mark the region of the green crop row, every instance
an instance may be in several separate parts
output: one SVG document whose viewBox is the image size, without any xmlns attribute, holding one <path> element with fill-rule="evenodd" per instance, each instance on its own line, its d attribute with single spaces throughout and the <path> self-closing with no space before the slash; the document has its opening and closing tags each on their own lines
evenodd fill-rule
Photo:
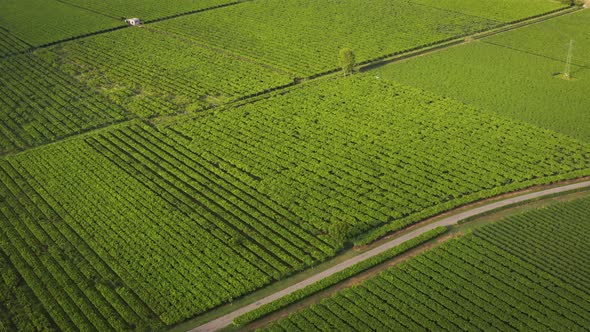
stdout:
<svg viewBox="0 0 590 332">
<path fill-rule="evenodd" d="M 0 80 L 1 87 L 0 92 L 0 153 L 5 153 L 49 142 L 111 123 L 123 120 L 126 116 L 126 112 L 121 108 L 109 104 L 101 96 L 86 89 L 75 80 L 46 64 L 34 55 L 21 55 L 2 60 L 0 66 L 2 73 Z"/>
<path fill-rule="evenodd" d="M 0 57 L 1 57 L 27 50 L 31 47 L 26 43 L 15 36 L 9 32 L 0 27 Z"/>
<path fill-rule="evenodd" d="M 438 227 L 404 243 L 348 268 L 294 292 L 279 299 L 264 305 L 256 309 L 238 317 L 233 321 L 234 325 L 243 326 L 283 308 L 300 300 L 303 299 L 367 270 L 426 242 L 444 233 L 447 229 L 444 227 Z"/>
<path fill-rule="evenodd" d="M 389 83 L 369 75 L 359 75 L 346 79 L 318 82 L 276 97 L 228 111 L 205 115 L 196 120 L 172 126 L 169 133 L 177 142 L 223 169 L 238 169 L 247 174 L 242 180 L 261 194 L 271 197 L 303 221 L 303 227 L 321 229 L 320 238 L 334 239 L 330 232 L 338 225 L 347 225 L 346 235 L 351 238 L 380 226 L 389 231 L 401 228 L 420 219 L 474 200 L 529 186 L 588 174 L 589 161 L 588 146 L 565 136 L 477 111 L 460 103 L 410 88 Z M 371 240 L 385 233 L 376 231 L 369 235 Z M 357 243 L 367 243 L 360 238 Z"/>
<path fill-rule="evenodd" d="M 590 200 L 586 198 L 511 217 L 444 244 L 382 273 L 357 286 L 344 290 L 317 304 L 297 312 L 268 326 L 263 330 L 276 331 L 420 330 L 443 330 L 447 331 L 468 330 L 583 330 L 590 322 L 590 305 L 587 300 L 590 296 L 587 280 L 590 248 L 585 243 L 590 229 L 588 215 Z"/>
<path fill-rule="evenodd" d="M 203 109 L 212 104 L 220 104 L 243 96 L 262 92 L 275 87 L 293 83 L 293 78 L 286 74 L 273 71 L 251 62 L 245 61 L 221 51 L 215 51 L 150 27 L 125 29 L 114 32 L 56 46 L 49 50 L 38 53 L 49 62 L 60 64 L 60 69 L 107 96 L 113 103 L 144 117 Z"/>
<path fill-rule="evenodd" d="M 89 246 L 71 226 L 63 222 L 70 217 L 62 212 L 59 205 L 50 205 L 52 198 L 42 194 L 44 189 L 34 189 L 29 182 L 34 182 L 23 169 L 24 176 L 10 163 L 2 161 L 0 165 L 0 221 L 2 225 L 2 232 L 0 236 L 0 257 L 4 257 L 2 264 L 2 274 L 6 287 L 3 301 L 6 305 L 15 304 L 9 311 L 8 319 L 16 324 L 19 330 L 30 330 L 24 326 L 33 326 L 32 330 L 56 329 L 63 330 L 94 329 L 107 331 L 112 330 L 126 330 L 144 327 L 160 328 L 162 324 L 134 293 L 129 291 L 118 275 L 113 272 L 102 257 Z"/>
<path fill-rule="evenodd" d="M 405 219 L 440 206 L 447 209 L 481 193 L 500 193 L 518 186 L 589 174 L 589 146 L 556 133 L 479 112 L 459 102 L 362 74 L 347 78 L 320 81 L 293 88 L 287 93 L 226 111 L 204 112 L 193 120 L 158 129 L 134 121 L 9 156 L 3 166 L 2 185 L 6 187 L 0 205 L 4 222 L 2 248 L 44 307 L 57 327 L 121 329 L 146 321 L 148 325 L 161 326 L 177 323 L 214 308 L 335 255 L 347 240 L 378 226 L 404 225 Z"/>
<path fill-rule="evenodd" d="M 62 1 L 26 0 L 5 0 L 0 3 L 0 21 L 3 28 L 33 46 L 39 46 L 58 41 L 120 26 L 126 24 L 121 20 L 109 17 L 67 4 Z"/>
<path fill-rule="evenodd" d="M 233 52 L 291 72 L 303 78 L 338 68 L 338 52 L 345 47 L 354 49 L 358 63 L 405 50 L 497 26 L 498 22 L 418 5 L 411 1 L 399 1 L 393 2 L 384 0 L 319 2 L 311 0 L 264 0 L 244 3 L 218 10 L 178 18 L 154 24 L 154 27 L 195 40 L 201 43 Z"/>
<path fill-rule="evenodd" d="M 65 0 L 64 2 L 69 3 L 110 16 L 124 18 L 130 18 L 137 17 L 144 21 L 154 20 L 155 19 L 177 15 L 215 7 L 229 3 L 238 2 L 234 0 L 219 0 L 171 1 L 166 3 L 156 0 L 130 0 L 126 1 L 108 0 Z"/>
</svg>

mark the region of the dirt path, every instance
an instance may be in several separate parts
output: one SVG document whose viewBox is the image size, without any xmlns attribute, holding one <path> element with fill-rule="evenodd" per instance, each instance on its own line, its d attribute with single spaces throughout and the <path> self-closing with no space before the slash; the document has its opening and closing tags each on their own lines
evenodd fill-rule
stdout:
<svg viewBox="0 0 590 332">
<path fill-rule="evenodd" d="M 193 332 L 205 332 L 216 331 L 230 325 L 234 319 L 241 315 L 305 287 L 345 269 L 356 264 L 379 254 L 403 243 L 439 226 L 450 226 L 456 224 L 460 221 L 504 207 L 547 196 L 584 188 L 590 188 L 590 180 L 572 184 L 508 198 L 481 206 L 440 220 L 423 226 L 352 258 L 332 267 L 298 283 L 275 293 L 251 304 L 209 322 L 190 331 Z"/>
</svg>

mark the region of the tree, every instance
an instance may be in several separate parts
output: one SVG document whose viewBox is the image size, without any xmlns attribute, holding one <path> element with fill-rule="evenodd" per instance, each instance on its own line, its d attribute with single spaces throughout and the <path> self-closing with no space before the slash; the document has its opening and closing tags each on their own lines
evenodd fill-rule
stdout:
<svg viewBox="0 0 590 332">
<path fill-rule="evenodd" d="M 342 245 L 346 240 L 350 229 L 350 225 L 345 221 L 339 221 L 329 226 L 328 233 L 333 241 L 339 245 Z"/>
<path fill-rule="evenodd" d="M 342 49 L 341 48 L 339 55 L 340 65 L 345 75 L 348 75 L 353 73 L 355 64 L 355 57 L 354 53 L 351 49 L 346 48 Z"/>
</svg>

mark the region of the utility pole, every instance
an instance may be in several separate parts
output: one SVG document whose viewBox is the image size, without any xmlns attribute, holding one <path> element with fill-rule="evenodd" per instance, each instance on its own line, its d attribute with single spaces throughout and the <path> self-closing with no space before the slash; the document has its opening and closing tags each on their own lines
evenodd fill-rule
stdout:
<svg viewBox="0 0 590 332">
<path fill-rule="evenodd" d="M 570 41 L 568 53 L 565 66 L 564 74 L 564 78 L 568 80 L 571 78 L 571 64 L 573 49 L 573 39 L 570 39 Z"/>
</svg>

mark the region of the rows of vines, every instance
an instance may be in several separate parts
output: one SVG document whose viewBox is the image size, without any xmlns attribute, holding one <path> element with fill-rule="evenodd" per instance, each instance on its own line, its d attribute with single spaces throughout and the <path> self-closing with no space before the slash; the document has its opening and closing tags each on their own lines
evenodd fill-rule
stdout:
<svg viewBox="0 0 590 332">
<path fill-rule="evenodd" d="M 55 203 L 54 198 L 45 194 L 45 188 L 32 188 L 36 184 L 25 169 L 18 170 L 9 163 L 0 161 L 0 267 L 3 283 L 0 289 L 4 290 L 1 300 L 9 308 L 7 320 L 21 330 L 40 330 L 53 329 L 66 331 L 83 330 L 118 331 L 138 328 L 159 327 L 162 323 L 131 289 L 126 286 L 119 276 L 129 274 L 123 269 L 115 271 L 106 263 L 114 252 L 96 251 L 88 245 L 87 237 L 95 235 L 70 224 L 76 216 L 65 211 L 61 205 Z"/>
<path fill-rule="evenodd" d="M 419 5 L 407 0 L 393 2 L 385 0 L 357 1 L 338 1 L 320 2 L 312 0 L 262 0 L 247 2 L 218 10 L 200 13 L 197 17 L 190 15 L 154 24 L 154 27 L 185 36 L 206 44 L 232 51 L 236 54 L 245 55 L 305 77 L 337 68 L 337 56 L 340 48 L 347 47 L 355 50 L 359 62 L 398 52 L 484 29 L 488 29 L 500 23 L 495 21 Z"/>
<path fill-rule="evenodd" d="M 382 273 L 358 286 L 347 289 L 317 304 L 294 314 L 268 327 L 268 331 L 300 331 L 439 330 L 453 331 L 464 330 L 503 331 L 524 330 L 549 331 L 584 330 L 590 325 L 590 295 L 587 275 L 590 249 L 588 245 L 590 200 L 587 198 L 510 218 L 438 247 L 418 257 Z"/>
<path fill-rule="evenodd" d="M 124 286 L 132 290 L 150 310 L 166 324 L 173 324 L 219 305 L 334 255 L 334 245 L 315 237 L 312 231 L 302 228 L 290 214 L 270 198 L 260 197 L 249 187 L 230 174 L 226 174 L 149 127 L 134 125 L 44 148 L 33 153 L 24 153 L 10 159 L 10 163 L 30 179 L 30 184 L 56 213 L 46 223 L 63 225 L 78 233 L 91 252 L 96 252 L 121 279 Z M 20 225 L 24 222 L 15 216 L 7 216 L 7 220 Z M 46 242 L 48 249 L 63 250 L 60 242 L 54 246 Z M 31 219 L 45 225 L 41 215 Z M 3 180 L 8 184 L 15 175 L 11 174 Z M 33 246 L 28 251 L 43 250 Z M 70 295 L 75 300 L 79 299 L 75 293 Z"/>
<path fill-rule="evenodd" d="M 128 0 L 124 1 L 112 0 L 64 0 L 64 2 L 102 13 L 109 16 L 125 18 L 132 17 L 137 17 L 146 20 L 150 20 L 210 8 L 236 1 L 234 0 L 193 0 L 171 1 L 164 3 L 158 0 Z"/>
<path fill-rule="evenodd" d="M 6 56 L 27 50 L 30 46 L 25 42 L 1 27 L 0 28 L 0 57 Z"/>
<path fill-rule="evenodd" d="M 289 93 L 225 112 L 204 116 L 195 121 L 170 126 L 169 135 L 205 159 L 221 168 L 238 168 L 251 175 L 243 180 L 263 195 L 272 197 L 307 223 L 327 232 L 336 224 L 349 224 L 348 235 L 354 236 L 383 224 L 390 230 L 402 227 L 420 218 L 484 197 L 546 181 L 550 178 L 589 173 L 590 159 L 588 146 L 564 136 L 479 112 L 457 102 L 410 88 L 389 83 L 369 75 L 358 75 L 353 78 L 320 82 Z"/>
<path fill-rule="evenodd" d="M 0 84 L 2 88 L 0 92 L 0 153 L 5 153 L 49 142 L 88 130 L 125 119 L 126 113 L 122 108 L 108 104 L 100 95 L 89 91 L 74 79 L 45 63 L 35 56 L 27 54 L 14 57 L 0 61 Z"/>
<path fill-rule="evenodd" d="M 294 79 L 289 75 L 273 71 L 251 62 L 245 61 L 222 52 L 217 52 L 155 29 L 145 27 L 126 29 L 60 45 L 41 55 L 49 61 L 58 63 L 63 71 L 77 77 L 80 81 L 108 96 L 111 101 L 141 116 L 150 116 L 202 109 L 211 104 L 219 104 L 246 95 L 262 92 L 274 87 L 291 83 Z"/>
<path fill-rule="evenodd" d="M 63 1 L 29 0 L 3 0 L 0 4 L 0 26 L 33 46 L 39 46 L 57 41 L 125 25 L 122 20 L 112 18 L 67 4 Z"/>
</svg>

